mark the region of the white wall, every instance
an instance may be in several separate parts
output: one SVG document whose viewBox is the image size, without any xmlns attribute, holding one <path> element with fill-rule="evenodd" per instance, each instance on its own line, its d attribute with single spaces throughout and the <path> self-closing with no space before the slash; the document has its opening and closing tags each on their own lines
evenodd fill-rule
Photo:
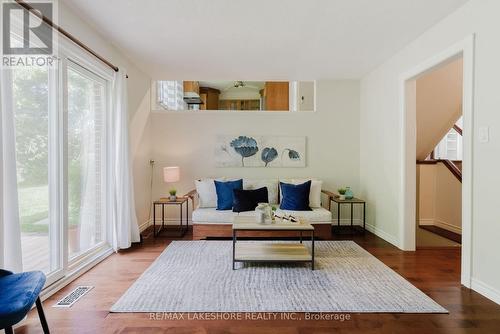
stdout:
<svg viewBox="0 0 500 334">
<path fill-rule="evenodd" d="M 434 225 L 461 234 L 462 216 L 462 187 L 461 183 L 447 168 L 442 162 L 436 164 L 417 164 L 417 171 L 418 186 L 417 195 L 418 204 L 417 217 L 417 223 L 420 225 Z"/>
<path fill-rule="evenodd" d="M 500 303 L 500 265 L 500 245 L 497 238 L 500 234 L 498 195 L 497 190 L 500 186 L 500 176 L 497 172 L 500 161 L 498 153 L 500 149 L 500 106 L 499 82 L 500 74 L 500 32 L 500 21 L 497 16 L 500 11 L 500 0 L 472 0 L 429 30 L 390 59 L 362 79 L 361 84 L 360 141 L 360 182 L 362 193 L 368 200 L 368 205 L 376 210 L 368 210 L 368 222 L 391 241 L 398 245 L 400 241 L 399 233 L 403 223 L 399 220 L 401 207 L 402 187 L 402 165 L 401 146 L 404 141 L 402 137 L 403 120 L 399 108 L 399 80 L 401 75 L 475 32 L 475 56 L 474 123 L 473 133 L 477 134 L 479 127 L 490 126 L 490 141 L 486 143 L 479 143 L 476 135 L 473 140 L 473 170 L 472 273 L 472 287 Z"/>
<path fill-rule="evenodd" d="M 462 184 L 448 169 L 444 164 L 440 163 L 436 165 L 436 205 L 435 216 L 436 222 L 439 226 L 461 234 L 462 218 Z"/>
<path fill-rule="evenodd" d="M 258 178 L 314 177 L 324 181 L 324 188 L 334 191 L 340 186 L 351 186 L 355 194 L 359 189 L 359 81 L 318 81 L 317 86 L 317 112 L 153 112 L 152 117 L 153 155 L 157 163 L 154 181 L 154 198 L 167 195 L 168 186 L 163 183 L 161 175 L 163 166 L 178 165 L 181 169 L 181 182 L 176 186 L 181 194 L 194 188 L 194 180 L 198 178 L 220 176 Z M 232 134 L 300 136 L 307 136 L 307 168 L 215 168 L 214 147 L 217 134 Z"/>
<path fill-rule="evenodd" d="M 418 200 L 416 214 L 417 225 L 433 225 L 435 220 L 436 212 L 436 165 L 423 165 L 417 164 L 417 202 Z"/>
<path fill-rule="evenodd" d="M 130 123 L 130 144 L 133 161 L 133 169 L 136 207 L 138 222 L 141 223 L 147 220 L 149 215 L 149 164 L 151 143 L 150 138 L 150 101 L 149 97 L 150 81 L 149 77 L 126 58 L 121 51 L 113 46 L 108 39 L 103 37 L 86 22 L 82 21 L 63 1 L 58 2 L 59 25 L 112 63 L 120 68 L 125 68 L 129 76 L 128 83 L 128 100 Z"/>
</svg>

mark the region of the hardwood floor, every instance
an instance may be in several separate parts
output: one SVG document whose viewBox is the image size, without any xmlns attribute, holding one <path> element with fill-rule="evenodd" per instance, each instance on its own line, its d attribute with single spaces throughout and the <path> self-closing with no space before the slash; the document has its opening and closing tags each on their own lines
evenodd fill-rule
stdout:
<svg viewBox="0 0 500 334">
<path fill-rule="evenodd" d="M 453 241 L 457 243 L 461 244 L 461 235 L 457 233 L 447 230 L 437 226 L 431 225 L 420 225 L 419 228 L 423 229 L 436 234 L 443 237 Z"/>
<path fill-rule="evenodd" d="M 448 333 L 500 333 L 500 306 L 472 291 L 460 286 L 460 249 L 427 249 L 414 252 L 403 252 L 372 234 L 367 232 L 364 236 L 343 234 L 333 239 L 353 240 L 423 291 L 448 310 L 451 314 L 342 314 L 350 319 L 344 321 L 326 320 L 305 320 L 306 314 L 293 314 L 300 319 L 292 320 L 280 319 L 281 315 L 275 320 L 188 320 L 193 314 L 181 314 L 185 319 L 170 319 L 156 320 L 150 319 L 150 314 L 112 314 L 108 312 L 111 306 L 142 273 L 173 239 L 161 238 L 153 239 L 152 234 L 146 234 L 143 243 L 130 249 L 111 256 L 52 297 L 44 302 L 45 311 L 52 333 L 245 333 L 288 333 L 292 334 L 311 333 L 399 333 L 407 334 Z M 96 286 L 70 309 L 58 309 L 51 306 L 77 285 L 92 285 Z M 16 333 L 42 333 L 36 312 L 32 310 L 23 326 L 17 328 Z M 251 314 L 255 317 L 262 317 L 266 314 Z M 192 235 L 186 235 L 183 239 L 190 239 Z"/>
</svg>

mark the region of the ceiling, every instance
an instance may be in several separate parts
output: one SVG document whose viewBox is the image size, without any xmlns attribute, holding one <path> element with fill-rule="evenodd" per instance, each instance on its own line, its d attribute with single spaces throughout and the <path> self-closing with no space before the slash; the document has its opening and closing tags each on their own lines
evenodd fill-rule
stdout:
<svg viewBox="0 0 500 334">
<path fill-rule="evenodd" d="M 98 29 L 130 58 L 140 68 L 156 79 L 189 80 L 310 80 L 339 78 L 360 78 L 467 1 L 463 0 L 256 0 L 249 1 L 237 0 L 63 0 L 80 16 Z"/>
</svg>

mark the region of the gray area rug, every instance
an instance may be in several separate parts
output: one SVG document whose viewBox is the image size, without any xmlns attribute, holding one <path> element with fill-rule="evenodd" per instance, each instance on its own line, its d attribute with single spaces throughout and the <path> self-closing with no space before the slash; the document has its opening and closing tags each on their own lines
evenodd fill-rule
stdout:
<svg viewBox="0 0 500 334">
<path fill-rule="evenodd" d="M 232 241 L 173 241 L 154 262 L 112 307 L 111 312 L 391 312 L 414 313 L 447 313 L 447 311 L 422 292 L 369 253 L 352 241 L 316 241 L 316 270 L 311 272 L 309 264 L 269 264 L 237 263 L 237 270 L 231 270 L 232 250 Z M 261 241 L 241 241 L 245 242 L 263 242 Z"/>
</svg>

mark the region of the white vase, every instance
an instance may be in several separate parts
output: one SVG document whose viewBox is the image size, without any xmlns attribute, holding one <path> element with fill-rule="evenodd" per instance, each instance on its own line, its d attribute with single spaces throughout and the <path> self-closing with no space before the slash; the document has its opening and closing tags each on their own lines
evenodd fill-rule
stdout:
<svg viewBox="0 0 500 334">
<path fill-rule="evenodd" d="M 256 219 L 258 223 L 265 223 L 266 220 L 271 219 L 270 213 L 271 211 L 271 209 L 268 203 L 259 203 L 256 209 L 255 208 L 256 214 Z"/>
<path fill-rule="evenodd" d="M 262 224 L 264 223 L 264 212 L 259 210 L 256 210 L 255 216 L 256 218 L 256 222 Z"/>
<path fill-rule="evenodd" d="M 339 195 L 339 199 L 341 200 L 345 200 L 346 199 L 345 195 Z"/>
</svg>

